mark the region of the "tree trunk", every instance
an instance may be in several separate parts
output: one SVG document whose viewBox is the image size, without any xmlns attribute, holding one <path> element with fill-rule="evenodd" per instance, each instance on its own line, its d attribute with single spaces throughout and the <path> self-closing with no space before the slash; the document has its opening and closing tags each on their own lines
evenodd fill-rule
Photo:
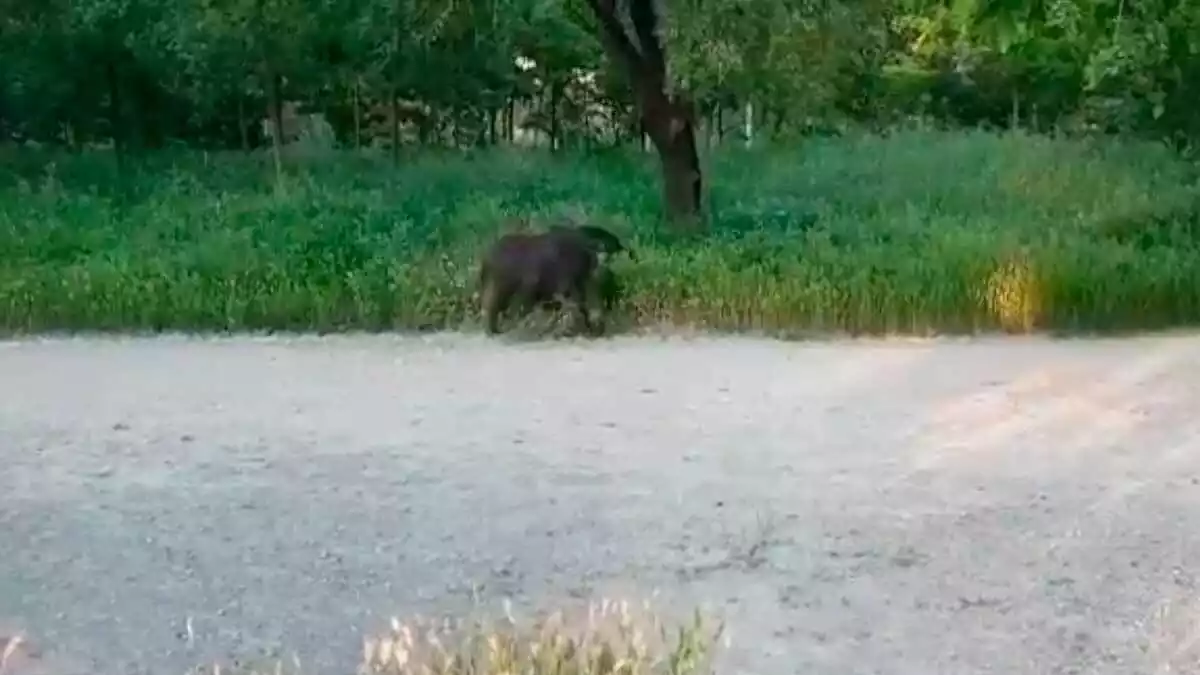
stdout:
<svg viewBox="0 0 1200 675">
<path fill-rule="evenodd" d="M 560 130 L 559 109 L 559 92 L 560 88 L 557 81 L 552 80 L 549 86 L 549 137 L 550 149 L 552 152 L 557 150 Z"/>
<path fill-rule="evenodd" d="M 393 164 L 398 165 L 400 161 L 400 134 L 399 117 L 400 75 L 395 63 L 389 63 L 389 95 L 391 111 L 391 132 L 392 154 Z M 402 39 L 403 38 L 401 20 L 403 16 L 403 0 L 395 0 L 393 7 L 393 27 L 390 59 L 397 59 L 401 51 Z"/>
<path fill-rule="evenodd" d="M 441 127 L 441 120 L 434 118 L 434 109 L 430 105 L 428 112 L 422 110 L 417 120 L 417 126 L 418 144 L 423 147 L 429 144 L 432 135 L 436 133 L 440 135 Z"/>
<path fill-rule="evenodd" d="M 281 85 L 281 77 L 275 70 L 269 59 L 264 63 L 266 75 L 269 112 L 271 117 L 272 137 L 271 147 L 277 188 L 282 187 L 283 181 L 282 156 L 282 145 L 284 141 L 283 108 Z"/>
<path fill-rule="evenodd" d="M 273 49 L 268 37 L 271 33 L 266 29 L 265 15 L 266 9 L 264 0 L 258 0 L 255 4 L 255 29 L 260 52 L 259 59 L 267 97 L 268 113 L 271 119 L 271 151 L 274 165 L 276 190 L 281 190 L 283 186 L 282 153 L 281 148 L 283 141 L 283 108 L 280 76 L 273 60 Z"/>
<path fill-rule="evenodd" d="M 460 140 L 460 134 L 461 126 L 459 121 L 462 113 L 457 103 L 451 105 L 447 120 L 438 136 L 438 144 L 442 144 L 448 126 L 449 143 L 451 148 L 457 148 L 461 145 Z"/>
<path fill-rule="evenodd" d="M 390 121 L 391 127 L 390 131 L 392 156 L 393 163 L 398 165 L 400 161 L 400 114 L 399 91 L 397 86 L 393 84 L 390 89 Z"/>
<path fill-rule="evenodd" d="M 754 108 L 753 103 L 748 101 L 745 105 L 744 111 L 744 131 L 745 145 L 748 149 L 753 144 L 754 126 Z"/>
<path fill-rule="evenodd" d="M 670 93 L 665 49 L 660 37 L 659 11 L 654 0 L 629 0 L 622 4 L 614 0 L 586 0 L 600 24 L 603 40 L 609 54 L 628 73 L 641 121 L 659 156 L 663 179 L 664 212 L 668 219 L 675 224 L 694 227 L 701 224 L 702 176 L 696 144 L 694 104 L 688 97 Z M 624 6 L 634 33 L 628 33 L 618 12 Z"/>
<path fill-rule="evenodd" d="M 155 95 L 152 86 L 147 84 L 134 68 L 132 71 L 119 70 L 122 76 L 132 73 L 132 78 L 121 81 L 122 95 L 122 114 L 124 150 L 127 156 L 143 151 L 154 144 L 158 135 L 158 127 L 167 123 L 165 119 L 155 116 L 149 119 L 143 114 L 144 109 L 154 107 L 153 99 L 147 104 L 147 99 Z M 124 59 L 124 54 L 122 50 L 119 58 Z"/>
<path fill-rule="evenodd" d="M 362 128 L 361 109 L 360 82 L 356 79 L 352 86 L 353 123 L 354 125 L 354 140 L 353 144 L 356 151 L 361 149 L 361 126 Z"/>
<path fill-rule="evenodd" d="M 283 190 L 283 79 L 275 68 L 275 62 L 271 58 L 270 48 L 263 42 L 262 57 L 263 76 L 266 92 L 266 111 L 271 117 L 271 160 L 275 167 L 275 184 L 276 190 Z M 261 6 L 258 11 L 263 11 Z"/>
<path fill-rule="evenodd" d="M 508 143 L 511 145 L 515 143 L 516 107 L 516 97 L 511 95 L 507 102 L 505 129 Z"/>
<path fill-rule="evenodd" d="M 491 118 L 489 109 L 478 109 L 476 113 L 477 130 L 475 144 L 479 148 L 487 147 L 491 136 L 490 131 L 490 122 Z"/>
<path fill-rule="evenodd" d="M 685 223 L 700 215 L 702 194 L 702 174 L 697 150 L 694 117 L 691 106 L 680 101 L 669 99 L 661 93 L 643 92 L 642 115 L 647 133 L 659 156 L 663 182 L 663 194 L 665 214 L 670 221 L 677 223 Z"/>
<path fill-rule="evenodd" d="M 122 112 L 123 108 L 122 93 L 117 65 L 113 57 L 109 57 L 105 65 L 105 75 L 110 94 L 109 107 L 109 115 L 110 131 L 118 174 L 124 174 L 126 143 L 125 125 Z"/>
<path fill-rule="evenodd" d="M 245 97 L 239 92 L 236 96 L 236 105 L 238 129 L 241 146 L 243 152 L 249 153 L 250 149 L 250 144 L 248 126 L 246 118 L 245 103 Z"/>
</svg>

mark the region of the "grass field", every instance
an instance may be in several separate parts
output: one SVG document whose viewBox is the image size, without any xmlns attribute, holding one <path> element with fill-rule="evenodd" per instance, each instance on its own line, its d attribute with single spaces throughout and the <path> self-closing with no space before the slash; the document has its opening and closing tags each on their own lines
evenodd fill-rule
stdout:
<svg viewBox="0 0 1200 675">
<path fill-rule="evenodd" d="M 372 330 L 470 327 L 477 322 L 473 296 L 478 252 L 510 216 L 586 215 L 628 238 L 640 254 L 637 263 L 619 262 L 629 290 L 619 323 L 628 325 L 684 325 L 720 330 L 755 330 L 773 334 L 1145 329 L 1200 323 L 1200 215 L 1196 167 L 1176 159 L 1165 149 L 1128 143 L 1068 141 L 1019 134 L 911 132 L 879 137 L 816 139 L 793 149 L 726 150 L 708 159 L 714 222 L 706 236 L 674 237 L 657 225 L 658 183 L 652 156 L 612 153 L 587 157 L 497 151 L 474 156 L 425 154 L 394 167 L 384 159 L 345 155 L 293 163 L 283 191 L 277 191 L 262 159 L 196 153 L 161 155 L 137 161 L 118 177 L 111 157 L 98 153 L 54 160 L 8 150 L 0 164 L 0 330 L 10 333 L 69 330 Z"/>
</svg>

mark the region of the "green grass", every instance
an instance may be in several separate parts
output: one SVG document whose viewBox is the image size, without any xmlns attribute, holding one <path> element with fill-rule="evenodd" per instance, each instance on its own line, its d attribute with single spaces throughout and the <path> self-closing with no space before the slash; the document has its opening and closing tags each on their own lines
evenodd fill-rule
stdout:
<svg viewBox="0 0 1200 675">
<path fill-rule="evenodd" d="M 0 156 L 0 330 L 10 333 L 87 330 L 366 330 L 460 328 L 477 322 L 473 296 L 477 254 L 508 217 L 583 214 L 629 238 L 640 259 L 618 263 L 628 289 L 619 322 L 627 326 L 683 325 L 718 330 L 753 330 L 782 335 L 817 332 L 918 333 L 993 330 L 1128 330 L 1200 324 L 1200 203 L 1195 168 L 1160 148 L 1113 141 L 1085 142 L 1012 134 L 904 132 L 889 136 L 813 140 L 797 148 L 754 151 L 726 150 L 708 159 L 714 222 L 707 236 L 673 236 L 657 225 L 658 183 L 653 157 L 615 153 L 586 157 L 496 151 L 474 155 L 424 154 L 407 158 L 399 168 L 382 159 L 344 155 L 292 164 L 284 193 L 276 193 L 265 161 L 237 155 L 166 154 L 137 161 L 118 179 L 109 156 Z"/>
</svg>

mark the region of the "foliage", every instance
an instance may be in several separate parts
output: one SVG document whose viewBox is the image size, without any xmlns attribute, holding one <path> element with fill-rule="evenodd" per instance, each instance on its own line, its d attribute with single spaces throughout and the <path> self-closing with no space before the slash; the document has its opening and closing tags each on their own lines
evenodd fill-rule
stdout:
<svg viewBox="0 0 1200 675">
<path fill-rule="evenodd" d="M 11 153 L 0 165 L 15 168 L 0 175 L 0 328 L 9 332 L 64 330 L 414 329 L 455 328 L 476 322 L 475 273 L 480 245 L 513 216 L 583 215 L 612 228 L 637 249 L 638 262 L 619 261 L 628 293 L 616 325 L 651 327 L 665 323 L 786 334 L 815 330 L 916 333 L 984 329 L 1120 329 L 1189 324 L 1200 318 L 1200 213 L 1194 169 L 1158 145 L 1064 140 L 1020 133 L 916 131 L 811 140 L 803 149 L 725 150 L 712 159 L 721 181 L 712 187 L 718 217 L 708 237 L 669 236 L 652 225 L 657 199 L 650 157 L 495 150 L 463 157 L 422 154 L 393 169 L 385 155 L 349 154 L 290 166 L 290 191 L 275 194 L 260 162 L 239 153 L 162 155 L 128 166 L 121 182 L 105 157 Z"/>
<path fill-rule="evenodd" d="M 281 97 L 326 114 L 345 146 L 406 140 L 461 146 L 513 142 L 534 128 L 560 146 L 592 147 L 631 140 L 630 99 L 621 74 L 610 67 L 582 0 L 206 0 L 188 4 L 160 0 L 1 0 L 0 53 L 7 75 L 0 83 L 0 133 L 46 143 L 81 144 L 112 141 L 132 147 L 158 147 L 173 142 L 229 148 L 260 145 L 259 120 L 267 117 L 271 73 L 282 76 Z M 674 81 L 700 104 L 713 143 L 746 126 L 739 115 L 750 107 L 756 135 L 790 136 L 865 124 L 878 129 L 908 117 L 930 118 L 942 124 L 1148 135 L 1188 147 L 1200 132 L 1194 103 L 1200 83 L 1200 4 L 1172 0 L 804 0 L 670 0 L 666 30 Z M 380 110 L 398 99 L 405 101 L 405 122 L 420 128 L 403 139 L 368 118 L 399 115 L 403 106 Z"/>
</svg>

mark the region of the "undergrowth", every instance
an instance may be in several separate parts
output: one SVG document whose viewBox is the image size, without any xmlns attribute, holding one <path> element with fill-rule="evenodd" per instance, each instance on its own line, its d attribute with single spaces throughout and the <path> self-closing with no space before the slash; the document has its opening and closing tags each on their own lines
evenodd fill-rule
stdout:
<svg viewBox="0 0 1200 675">
<path fill-rule="evenodd" d="M 105 155 L 55 156 L 9 150 L 0 165 L 0 330 L 10 333 L 51 331 L 400 330 L 472 327 L 477 321 L 474 295 L 478 253 L 511 217 L 585 217 L 618 232 L 638 251 L 636 262 L 617 262 L 626 292 L 615 323 L 628 326 L 682 325 L 717 330 L 754 330 L 781 335 L 815 332 L 886 333 L 1151 329 L 1200 323 L 1200 206 L 1195 169 L 1162 148 L 1111 141 L 1074 141 L 1016 134 L 904 132 L 885 137 L 818 138 L 792 149 L 724 150 L 709 158 L 711 226 L 704 235 L 673 235 L 658 224 L 658 181 L 653 156 L 617 152 L 553 156 L 527 151 L 413 155 L 395 167 L 385 158 L 343 154 L 292 162 L 284 185 L 276 187 L 267 161 L 238 154 L 161 154 L 129 163 L 120 175 Z"/>
</svg>

